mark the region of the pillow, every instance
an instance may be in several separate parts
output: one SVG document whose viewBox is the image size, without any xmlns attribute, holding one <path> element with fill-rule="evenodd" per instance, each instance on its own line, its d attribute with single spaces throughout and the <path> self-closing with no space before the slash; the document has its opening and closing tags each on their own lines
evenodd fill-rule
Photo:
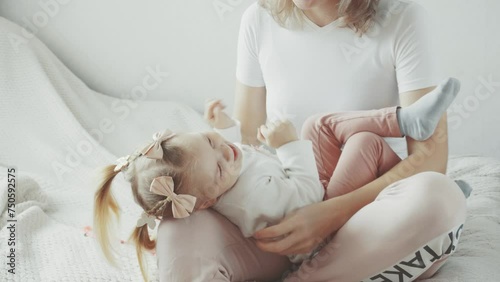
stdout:
<svg viewBox="0 0 500 282">
<path fill-rule="evenodd" d="M 163 130 L 167 128 L 175 132 L 182 132 L 211 130 L 210 126 L 206 123 L 202 115 L 187 105 L 181 103 L 169 101 L 135 101 L 115 98 L 103 95 L 99 93 L 95 93 L 96 103 L 104 112 L 97 111 L 97 108 L 87 113 L 84 126 L 90 134 L 112 153 L 118 156 L 128 155 L 143 145 L 151 141 L 152 136 L 155 132 Z"/>
</svg>

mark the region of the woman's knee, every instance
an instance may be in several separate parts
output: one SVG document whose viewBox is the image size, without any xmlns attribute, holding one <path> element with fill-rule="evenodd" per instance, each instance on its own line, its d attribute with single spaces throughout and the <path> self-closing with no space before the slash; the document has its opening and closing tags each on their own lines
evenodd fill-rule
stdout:
<svg viewBox="0 0 500 282">
<path fill-rule="evenodd" d="M 397 189 L 408 189 L 404 191 L 409 194 L 404 198 L 408 201 L 407 205 L 413 209 L 409 211 L 414 218 L 414 223 L 421 226 L 425 226 L 433 231 L 436 235 L 443 233 L 452 228 L 463 223 L 466 217 L 466 207 L 465 198 L 459 187 L 452 179 L 445 175 L 437 172 L 429 171 L 416 174 L 392 185 L 388 187 L 389 191 L 393 186 Z"/>
<path fill-rule="evenodd" d="M 460 206 L 465 203 L 465 198 L 462 192 L 456 183 L 448 176 L 438 172 L 432 171 L 426 171 L 414 175 L 408 178 L 422 193 L 424 197 L 429 198 L 435 199 L 443 203 L 456 203 Z"/>
<path fill-rule="evenodd" d="M 429 194 L 439 200 L 438 202 L 440 207 L 435 207 L 436 211 L 441 213 L 445 220 L 449 220 L 451 224 L 457 225 L 464 222 L 466 217 L 466 198 L 458 185 L 449 177 L 443 174 L 436 172 L 423 172 L 422 178 L 428 178 L 428 187 L 434 187 L 434 189 L 428 189 Z"/>
</svg>

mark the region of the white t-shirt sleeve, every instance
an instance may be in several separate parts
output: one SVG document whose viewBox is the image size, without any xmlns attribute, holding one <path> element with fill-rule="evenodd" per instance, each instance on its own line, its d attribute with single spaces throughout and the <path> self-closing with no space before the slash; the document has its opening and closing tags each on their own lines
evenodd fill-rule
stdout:
<svg viewBox="0 0 500 282">
<path fill-rule="evenodd" d="M 395 67 L 399 91 L 401 93 L 437 85 L 436 74 L 436 62 L 435 51 L 432 45 L 432 35 L 429 23 L 429 18 L 426 10 L 421 5 L 414 3 L 410 3 L 401 13 L 396 28 L 394 45 Z"/>
<path fill-rule="evenodd" d="M 265 85 L 258 56 L 258 49 L 259 17 L 260 8 L 257 3 L 254 3 L 246 10 L 242 16 L 239 33 L 237 49 L 237 56 L 236 77 L 238 81 L 245 85 L 253 87 L 261 87 Z"/>
</svg>

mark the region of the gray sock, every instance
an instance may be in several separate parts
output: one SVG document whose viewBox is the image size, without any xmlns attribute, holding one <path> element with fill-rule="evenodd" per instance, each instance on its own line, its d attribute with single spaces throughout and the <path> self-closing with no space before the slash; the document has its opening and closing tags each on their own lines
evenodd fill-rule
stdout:
<svg viewBox="0 0 500 282">
<path fill-rule="evenodd" d="M 400 130 L 403 135 L 408 136 L 416 140 L 422 141 L 428 139 L 433 133 L 439 121 L 459 92 L 460 86 L 460 82 L 454 78 L 448 78 L 448 79 L 439 84 L 434 90 L 428 93 L 409 106 L 397 109 L 397 116 Z"/>
<path fill-rule="evenodd" d="M 466 181 L 462 180 L 455 180 L 456 184 L 457 184 L 464 194 L 465 198 L 468 198 L 470 195 L 473 189 L 472 188 Z"/>
</svg>

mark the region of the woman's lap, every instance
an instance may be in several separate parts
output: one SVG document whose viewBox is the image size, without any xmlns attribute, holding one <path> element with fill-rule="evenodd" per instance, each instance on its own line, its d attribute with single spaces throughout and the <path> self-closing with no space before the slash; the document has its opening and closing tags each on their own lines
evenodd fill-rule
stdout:
<svg viewBox="0 0 500 282">
<path fill-rule="evenodd" d="M 288 277 L 286 281 L 359 281 L 364 279 L 375 278 L 369 281 L 385 281 L 402 274 L 394 274 L 394 269 L 398 270 L 402 261 L 409 260 L 407 264 L 418 265 L 418 251 L 432 249 L 438 256 L 447 251 L 450 245 L 449 232 L 459 227 L 465 220 L 465 197 L 453 181 L 444 175 L 432 172 L 425 172 L 395 183 L 384 190 L 375 201 L 362 209 L 346 223 L 312 261 L 303 264 L 299 270 Z M 163 221 L 159 227 L 157 252 L 161 281 L 239 281 L 255 279 L 268 280 L 278 277 L 288 266 L 287 258 L 260 251 L 250 239 L 243 238 L 238 228 L 213 210 L 207 210 L 195 213 L 185 220 Z M 415 268 L 422 273 L 431 265 L 427 262 L 425 268 Z M 458 239 L 453 238 L 455 246 Z M 424 251 L 420 251 L 423 258 Z"/>
<path fill-rule="evenodd" d="M 382 191 L 376 200 L 359 211 L 338 231 L 333 239 L 309 262 L 304 263 L 299 270 L 291 274 L 285 281 L 411 281 L 427 270 L 442 255 L 442 259 L 453 253 L 466 215 L 465 206 L 465 198 L 459 187 L 449 178 L 436 172 L 424 172 L 394 183 Z"/>
<path fill-rule="evenodd" d="M 239 229 L 224 217 L 213 210 L 209 209 L 199 211 L 184 219 L 162 221 L 158 229 L 157 250 L 156 249 L 159 269 L 160 281 L 232 281 L 257 280 L 271 280 L 279 278 L 284 271 L 288 268 L 290 264 L 287 257 L 264 252 L 257 248 L 251 239 L 244 238 Z"/>
</svg>

